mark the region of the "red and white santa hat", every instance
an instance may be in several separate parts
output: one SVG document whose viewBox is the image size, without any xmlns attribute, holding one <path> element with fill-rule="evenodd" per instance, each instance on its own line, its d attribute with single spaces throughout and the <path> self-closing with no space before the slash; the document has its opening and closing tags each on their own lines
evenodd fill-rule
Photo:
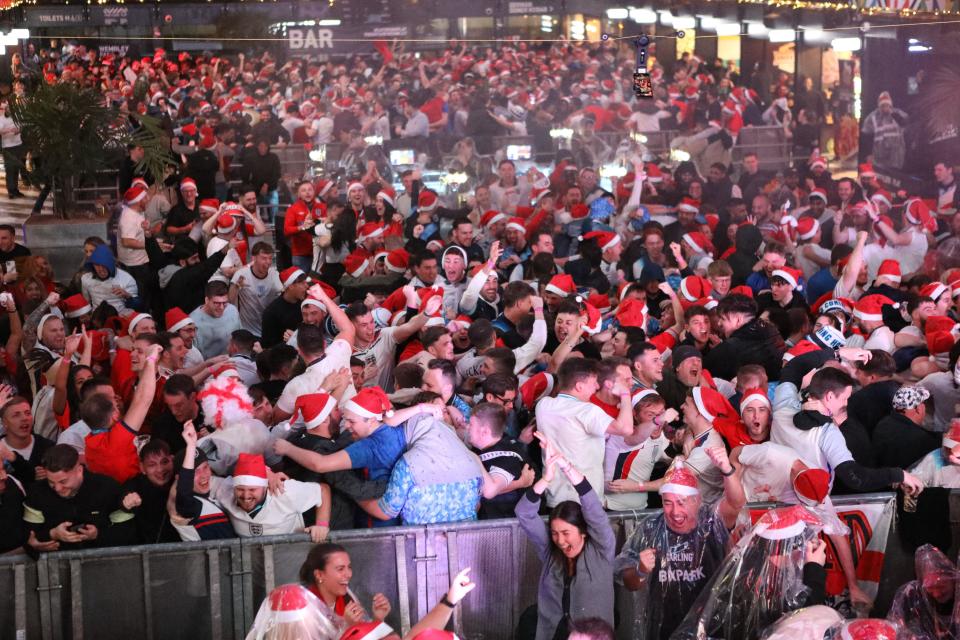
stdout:
<svg viewBox="0 0 960 640">
<path fill-rule="evenodd" d="M 315 187 L 316 195 L 321 198 L 327 194 L 335 184 L 332 180 L 321 179 L 316 183 Z"/>
<path fill-rule="evenodd" d="M 361 622 L 350 627 L 340 636 L 340 640 L 381 640 L 395 633 L 393 629 L 383 622 Z"/>
<path fill-rule="evenodd" d="M 364 190 L 365 188 L 361 182 L 357 181 L 354 181 L 348 184 L 347 192 L 348 194 L 354 190 L 359 189 Z"/>
<path fill-rule="evenodd" d="M 887 259 L 882 262 L 878 270 L 876 280 L 879 282 L 881 278 L 893 285 L 900 285 L 902 278 L 902 276 L 899 262 L 897 260 Z"/>
<path fill-rule="evenodd" d="M 592 231 L 583 235 L 581 240 L 595 240 L 599 248 L 604 251 L 612 248 L 621 242 L 620 236 L 616 233 L 605 231 Z"/>
<path fill-rule="evenodd" d="M 78 293 L 68 297 L 59 304 L 60 308 L 66 318 L 73 319 L 80 317 L 91 312 L 92 308 L 90 304 L 82 295 Z"/>
<path fill-rule="evenodd" d="M 378 386 L 362 388 L 357 394 L 345 402 L 342 407 L 344 411 L 349 411 L 364 418 L 380 420 L 393 415 L 393 407 L 387 394 Z"/>
<path fill-rule="evenodd" d="M 871 163 L 861 163 L 858 168 L 859 170 L 859 174 L 861 178 L 873 178 L 877 176 Z"/>
<path fill-rule="evenodd" d="M 871 201 L 877 204 L 885 204 L 888 208 L 893 206 L 893 197 L 890 193 L 885 190 L 880 189 L 869 197 Z"/>
<path fill-rule="evenodd" d="M 576 293 L 576 286 L 572 277 L 568 274 L 558 274 L 553 276 L 545 287 L 545 291 L 565 298 Z"/>
<path fill-rule="evenodd" d="M 713 248 L 710 242 L 704 233 L 699 231 L 694 231 L 683 234 L 682 240 L 687 243 L 694 252 L 702 254 L 711 254 Z"/>
<path fill-rule="evenodd" d="M 682 298 L 688 302 L 693 303 L 710 295 L 712 291 L 712 285 L 707 279 L 700 276 L 693 275 L 685 277 L 681 280 L 679 290 Z"/>
<path fill-rule="evenodd" d="M 358 278 L 362 276 L 369 266 L 369 260 L 364 254 L 354 251 L 347 256 L 344 260 L 343 263 L 347 273 L 353 277 Z"/>
<path fill-rule="evenodd" d="M 595 335 L 601 331 L 602 327 L 602 315 L 599 309 L 595 306 L 587 301 L 581 296 L 577 296 L 575 301 L 583 306 L 582 314 L 585 318 L 583 327 L 585 332 L 589 335 Z"/>
<path fill-rule="evenodd" d="M 645 398 L 652 396 L 657 396 L 659 395 L 656 390 L 652 389 L 640 389 L 632 394 L 631 401 L 633 407 L 635 407 L 639 402 Z"/>
<path fill-rule="evenodd" d="M 220 205 L 219 200 L 214 198 L 210 198 L 206 199 L 202 199 L 200 202 L 200 211 L 212 214 L 214 214 L 218 212 Z"/>
<path fill-rule="evenodd" d="M 130 205 L 135 204 L 143 200 L 147 195 L 147 190 L 143 186 L 137 185 L 132 185 L 124 194 L 124 200 L 125 204 Z"/>
<path fill-rule="evenodd" d="M 396 191 L 391 187 L 384 187 L 378 192 L 377 197 L 382 199 L 393 207 L 396 207 Z"/>
<path fill-rule="evenodd" d="M 689 212 L 698 213 L 701 205 L 701 201 L 688 197 L 684 197 L 681 201 L 677 206 L 678 211 L 684 211 Z"/>
<path fill-rule="evenodd" d="M 830 472 L 820 468 L 807 468 L 802 470 L 793 478 L 792 485 L 795 493 L 801 502 L 808 506 L 816 506 L 822 504 L 829 494 L 830 488 Z"/>
<path fill-rule="evenodd" d="M 524 407 L 528 409 L 533 409 L 537 401 L 541 398 L 550 395 L 554 389 L 555 379 L 553 375 L 545 372 L 539 372 L 529 378 L 521 384 L 519 390 L 521 401 Z"/>
<path fill-rule="evenodd" d="M 151 315 L 146 313 L 138 312 L 131 316 L 127 325 L 127 333 L 132 334 L 136 326 L 141 322 L 147 319 L 152 319 Z"/>
<path fill-rule="evenodd" d="M 920 288 L 920 297 L 929 297 L 935 302 L 944 294 L 950 292 L 950 287 L 940 282 L 932 282 Z"/>
<path fill-rule="evenodd" d="M 520 232 L 526 234 L 526 229 L 524 219 L 519 217 L 510 217 L 506 225 L 506 230 L 512 229 Z"/>
<path fill-rule="evenodd" d="M 337 404 L 336 400 L 330 394 L 319 392 L 299 396 L 296 401 L 293 412 L 294 418 L 298 415 L 303 418 L 305 424 L 308 429 L 313 429 L 320 425 L 323 421 L 327 419 Z"/>
<path fill-rule="evenodd" d="M 395 273 L 405 273 L 409 265 L 410 254 L 404 248 L 399 248 L 388 252 L 385 262 L 385 266 L 388 271 Z"/>
<path fill-rule="evenodd" d="M 697 386 L 692 389 L 692 397 L 699 413 L 707 420 L 711 423 L 719 417 L 731 417 L 733 410 L 728 400 L 721 394 L 717 391 L 711 388 L 702 386 Z"/>
<path fill-rule="evenodd" d="M 240 453 L 234 468 L 233 477 L 234 486 L 265 487 L 268 485 L 267 478 L 267 470 L 263 455 L 258 454 L 244 453 Z"/>
<path fill-rule="evenodd" d="M 174 307 L 166 311 L 164 319 L 167 331 L 174 332 L 191 325 L 195 324 L 193 320 L 181 309 L 178 307 Z"/>
<path fill-rule="evenodd" d="M 800 218 L 797 222 L 797 235 L 800 240 L 811 240 L 820 229 L 819 221 L 815 218 L 806 216 Z"/>
<path fill-rule="evenodd" d="M 297 267 L 289 267 L 280 273 L 280 277 L 282 288 L 285 289 L 299 281 L 300 278 L 306 277 L 304 271 Z"/>
<path fill-rule="evenodd" d="M 788 282 L 791 286 L 795 290 L 800 288 L 800 278 L 802 277 L 802 273 L 800 270 L 790 267 L 785 266 L 778 269 L 776 269 L 772 272 L 771 277 L 778 277 Z"/>
<path fill-rule="evenodd" d="M 820 168 L 827 169 L 827 160 L 822 156 L 817 156 L 811 160 L 810 165 L 810 169 Z"/>
<path fill-rule="evenodd" d="M 434 210 L 438 204 L 438 199 L 436 193 L 429 191 L 422 191 L 418 198 L 418 209 L 422 212 L 429 212 Z"/>
<path fill-rule="evenodd" d="M 762 538 L 773 541 L 780 540 L 785 540 L 799 536 L 803 534 L 808 525 L 822 525 L 817 517 L 805 507 L 799 505 L 790 507 L 775 509 L 765 512 L 759 519 L 754 528 L 755 533 Z"/>
<path fill-rule="evenodd" d="M 842 640 L 896 640 L 898 636 L 898 631 L 897 626 L 893 623 L 884 619 L 874 618 L 865 618 L 845 621 L 841 627 L 840 636 Z M 889 101 L 889 96 L 887 93 L 887 101 Z M 883 96 L 886 92 L 880 95 Z"/>
<path fill-rule="evenodd" d="M 771 408 L 771 403 L 766 392 L 761 389 L 753 388 L 744 391 L 739 407 L 741 415 L 746 407 L 754 403 L 759 403 L 765 405 L 768 409 Z"/>
<path fill-rule="evenodd" d="M 825 203 L 829 200 L 826 191 L 822 188 L 814 188 L 809 194 L 808 199 L 817 198 L 821 200 Z"/>
<path fill-rule="evenodd" d="M 495 210 L 487 210 L 481 217 L 481 223 L 485 228 L 489 228 L 496 223 L 507 219 L 507 215 Z"/>
<path fill-rule="evenodd" d="M 182 191 L 189 189 L 197 190 L 197 186 L 195 180 L 189 177 L 186 177 L 181 180 L 179 187 L 179 190 Z"/>
<path fill-rule="evenodd" d="M 952 422 L 948 431 L 943 434 L 942 445 L 945 448 L 952 449 L 960 444 L 960 418 Z"/>
<path fill-rule="evenodd" d="M 275 588 L 268 596 L 270 611 L 272 620 L 279 623 L 292 623 L 304 621 L 310 614 L 312 607 L 310 600 L 311 592 L 300 584 L 286 584 Z"/>
<path fill-rule="evenodd" d="M 666 477 L 667 482 L 662 485 L 659 490 L 659 494 L 663 495 L 669 493 L 682 496 L 694 496 L 700 494 L 698 483 L 696 476 L 686 468 L 685 463 L 679 463 Z"/>
<path fill-rule="evenodd" d="M 647 315 L 649 311 L 645 301 L 635 298 L 630 298 L 618 305 L 615 315 L 617 321 L 620 327 L 634 327 L 645 328 Z"/>
<path fill-rule="evenodd" d="M 379 223 L 370 222 L 362 225 L 359 230 L 357 238 L 357 244 L 361 243 L 368 239 L 382 237 L 384 233 L 384 229 L 383 225 Z"/>
<path fill-rule="evenodd" d="M 236 218 L 228 213 L 224 213 L 218 216 L 216 224 L 217 228 L 215 233 L 222 234 L 229 234 L 235 232 L 239 224 L 237 218 Z"/>
<path fill-rule="evenodd" d="M 865 321 L 882 321 L 882 307 L 886 305 L 894 305 L 895 303 L 888 297 L 878 294 L 870 294 L 862 297 L 855 303 L 853 315 L 858 319 Z"/>
</svg>

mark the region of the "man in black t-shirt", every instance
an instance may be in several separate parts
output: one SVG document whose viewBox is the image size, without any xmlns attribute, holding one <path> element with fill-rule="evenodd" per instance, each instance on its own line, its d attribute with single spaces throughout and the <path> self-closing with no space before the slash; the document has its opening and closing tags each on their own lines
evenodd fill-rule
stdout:
<svg viewBox="0 0 960 640">
<path fill-rule="evenodd" d="M 292 333 L 303 322 L 301 303 L 305 298 L 310 284 L 305 273 L 297 267 L 290 267 L 280 273 L 280 278 L 283 289 L 282 294 L 271 302 L 266 308 L 263 313 L 261 344 L 264 348 L 285 342 L 288 337 L 287 332 Z"/>
<path fill-rule="evenodd" d="M 2 224 L 0 227 L 0 271 L 3 275 L 3 283 L 11 283 L 17 280 L 17 270 L 15 262 L 18 259 L 30 256 L 31 252 L 28 248 L 20 244 L 15 241 L 16 233 L 14 227 L 8 224 Z"/>
<path fill-rule="evenodd" d="M 467 441 L 478 456 L 497 489 L 497 493 L 491 495 L 484 491 L 479 512 L 480 519 L 509 518 L 514 516 L 514 509 L 524 489 L 532 484 L 535 474 L 527 463 L 523 445 L 504 433 L 506 418 L 504 408 L 498 404 L 483 402 L 473 407 L 467 430 Z"/>
</svg>

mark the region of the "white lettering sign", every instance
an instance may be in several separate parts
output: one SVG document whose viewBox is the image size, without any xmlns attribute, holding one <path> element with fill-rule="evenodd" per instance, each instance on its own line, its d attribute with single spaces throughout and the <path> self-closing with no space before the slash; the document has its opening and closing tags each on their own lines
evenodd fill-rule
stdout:
<svg viewBox="0 0 960 640">
<path fill-rule="evenodd" d="M 333 48 L 333 31 L 328 29 L 290 29 L 288 32 L 288 40 L 290 49 L 298 50 L 303 49 L 329 49 Z"/>
</svg>

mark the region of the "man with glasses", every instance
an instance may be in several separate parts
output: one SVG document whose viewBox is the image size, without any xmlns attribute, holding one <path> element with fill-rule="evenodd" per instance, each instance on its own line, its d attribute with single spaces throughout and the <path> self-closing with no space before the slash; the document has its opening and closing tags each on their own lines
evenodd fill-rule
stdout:
<svg viewBox="0 0 960 640">
<path fill-rule="evenodd" d="M 507 373 L 495 373 L 486 377 L 482 384 L 483 402 L 500 405 L 505 412 L 505 432 L 508 437 L 517 438 L 523 425 L 521 425 L 516 408 L 516 401 L 518 390 L 518 379 L 514 375 Z"/>
<path fill-rule="evenodd" d="M 227 353 L 228 342 L 233 331 L 241 328 L 239 314 L 237 308 L 229 303 L 227 283 L 219 281 L 211 281 L 206 284 L 204 304 L 190 313 L 190 318 L 196 326 L 197 332 L 194 343 L 205 358 L 209 358 Z"/>
</svg>

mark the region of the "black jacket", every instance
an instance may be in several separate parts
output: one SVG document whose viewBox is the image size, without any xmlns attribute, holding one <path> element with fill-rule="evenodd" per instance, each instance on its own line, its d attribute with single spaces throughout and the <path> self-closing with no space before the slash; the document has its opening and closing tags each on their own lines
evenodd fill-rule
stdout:
<svg viewBox="0 0 960 640">
<path fill-rule="evenodd" d="M 252 185 L 259 195 L 261 187 L 266 183 L 268 191 L 276 190 L 281 176 L 281 166 L 278 156 L 270 151 L 264 157 L 254 152 L 245 155 L 239 176 L 242 182 Z"/>
<path fill-rule="evenodd" d="M 877 425 L 873 435 L 874 448 L 876 452 L 878 465 L 908 469 L 930 452 L 940 447 L 942 443 L 942 435 L 928 431 L 900 413 L 894 412 L 883 418 Z"/>
<path fill-rule="evenodd" d="M 755 318 L 738 329 L 728 338 L 712 349 L 703 359 L 703 365 L 713 376 L 732 381 L 741 366 L 748 364 L 759 364 L 763 366 L 770 380 L 779 380 L 782 357 L 787 348 L 776 327 L 764 320 Z"/>
<path fill-rule="evenodd" d="M 186 175 L 194 179 L 197 185 L 198 199 L 212 198 L 216 196 L 216 175 L 219 168 L 219 161 L 216 154 L 208 149 L 200 149 L 187 157 Z"/>
<path fill-rule="evenodd" d="M 889 415 L 892 410 L 892 400 L 895 393 L 900 388 L 900 384 L 894 380 L 874 382 L 858 390 L 851 395 L 847 405 L 848 421 L 853 420 L 859 423 L 865 430 L 867 434 L 872 436 L 877 425 L 883 417 Z"/>
<path fill-rule="evenodd" d="M 219 268 L 226 255 L 226 251 L 218 251 L 198 264 L 187 266 L 180 269 L 172 276 L 164 291 L 167 309 L 178 307 L 188 314 L 204 303 L 204 289 L 207 282 Z"/>
<path fill-rule="evenodd" d="M 29 531 L 27 523 L 23 520 L 23 505 L 25 497 L 20 485 L 14 480 L 12 476 L 8 476 L 5 487 L 0 493 L 0 553 L 6 553 L 18 549 L 24 545 L 28 537 Z"/>
<path fill-rule="evenodd" d="M 62 498 L 44 481 L 34 482 L 30 487 L 24 504 L 25 512 L 24 517 L 29 527 L 41 542 L 50 541 L 50 530 L 65 522 L 70 522 L 74 525 L 92 524 L 98 528 L 98 535 L 94 540 L 77 543 L 60 543 L 60 551 L 110 546 L 116 541 L 112 531 L 110 516 L 120 505 L 119 485 L 111 478 L 84 470 L 83 482 L 75 495 L 70 498 Z"/>
<path fill-rule="evenodd" d="M 167 501 L 170 491 L 170 484 L 162 487 L 157 487 L 150 482 L 145 475 L 139 474 L 122 485 L 120 493 L 121 498 L 130 493 L 136 493 L 140 496 L 141 504 L 129 511 L 122 509 L 121 513 L 129 515 L 133 519 L 129 523 L 130 529 L 128 533 L 131 537 L 130 542 L 134 544 L 150 544 L 181 541 L 180 535 L 170 522 L 167 509 Z"/>
<path fill-rule="evenodd" d="M 758 228 L 754 224 L 738 227 L 735 238 L 736 251 L 726 259 L 733 271 L 731 282 L 732 286 L 738 286 L 746 283 L 747 278 L 753 273 L 753 268 L 757 261 L 757 252 L 762 242 L 762 237 Z"/>
</svg>

